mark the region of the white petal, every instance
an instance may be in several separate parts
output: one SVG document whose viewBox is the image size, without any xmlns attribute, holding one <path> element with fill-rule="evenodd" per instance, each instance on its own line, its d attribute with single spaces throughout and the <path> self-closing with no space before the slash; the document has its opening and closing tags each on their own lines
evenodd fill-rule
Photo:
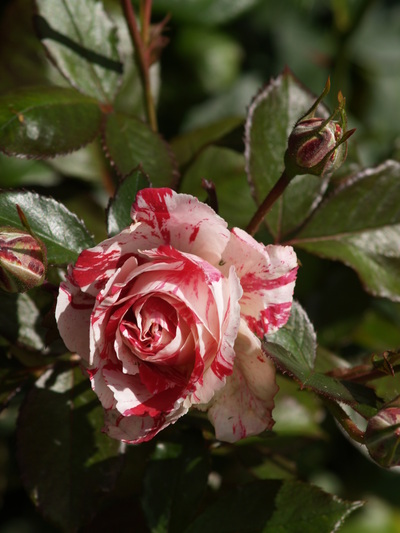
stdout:
<svg viewBox="0 0 400 533">
<path fill-rule="evenodd" d="M 261 337 L 268 333 L 272 333 L 284 325 L 289 319 L 297 270 L 297 259 L 292 247 L 288 246 L 269 245 L 265 246 L 259 243 L 244 231 L 236 228 L 232 232 L 230 241 L 223 255 L 224 264 L 221 268 L 222 272 L 226 271 L 229 265 L 234 265 L 243 289 L 243 296 L 240 302 L 241 308 L 241 313 L 254 333 Z"/>
<path fill-rule="evenodd" d="M 217 438 L 224 441 L 233 442 L 250 435 L 255 435 L 267 429 L 271 429 L 273 422 L 271 412 L 274 406 L 274 397 L 278 390 L 275 380 L 275 369 L 272 363 L 263 353 L 260 340 L 253 334 L 246 324 L 242 321 L 235 345 L 236 357 L 232 375 L 227 378 L 225 387 L 215 395 L 208 413 L 209 419 L 214 425 Z"/>
<path fill-rule="evenodd" d="M 222 253 L 228 243 L 230 234 L 225 221 L 215 213 L 213 209 L 189 194 L 178 194 L 167 188 L 151 188 L 139 191 L 132 207 L 131 214 L 133 220 L 144 222 L 139 231 L 145 231 L 145 223 L 150 236 L 162 240 L 164 244 L 168 244 L 181 251 L 196 255 L 216 266 L 221 258 Z"/>
<path fill-rule="evenodd" d="M 90 317 L 95 301 L 92 296 L 83 294 L 78 287 L 75 286 L 68 280 L 60 284 L 59 293 L 55 312 L 55 316 L 60 334 L 65 344 L 70 351 L 79 355 L 88 363 L 90 358 L 89 347 L 89 337 Z"/>
<path fill-rule="evenodd" d="M 167 415 L 154 418 L 147 416 L 122 416 L 118 411 L 114 410 L 106 411 L 104 422 L 105 422 L 104 431 L 111 437 L 118 440 L 129 443 L 136 444 L 150 440 L 160 431 L 169 425 L 174 423 L 182 416 L 187 413 L 188 409 L 180 405 L 172 412 Z"/>
</svg>

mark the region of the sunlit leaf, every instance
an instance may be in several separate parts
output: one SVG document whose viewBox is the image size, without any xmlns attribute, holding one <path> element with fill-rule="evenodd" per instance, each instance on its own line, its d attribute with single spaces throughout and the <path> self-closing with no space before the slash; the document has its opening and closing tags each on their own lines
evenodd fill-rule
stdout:
<svg viewBox="0 0 400 533">
<path fill-rule="evenodd" d="M 356 383 L 338 379 L 323 373 L 315 371 L 314 366 L 316 351 L 316 337 L 313 327 L 306 314 L 299 304 L 295 302 L 292 307 L 291 315 L 287 324 L 275 333 L 268 335 L 266 340 L 263 344 L 264 349 L 283 373 L 287 373 L 300 382 L 301 386 L 331 399 L 349 404 L 355 409 L 366 414 L 372 414 L 379 404 L 379 400 L 372 389 Z"/>
<path fill-rule="evenodd" d="M 23 228 L 15 205 L 19 205 L 26 216 L 32 230 L 46 245 L 48 262 L 55 264 L 64 264 L 75 261 L 79 253 L 85 248 L 93 246 L 94 242 L 83 223 L 62 204 L 51 198 L 45 197 L 32 192 L 4 191 L 0 194 L 0 225 Z"/>
<path fill-rule="evenodd" d="M 122 66 L 118 53 L 116 29 L 106 13 L 101 2 L 94 0 L 72 0 L 55 2 L 51 0 L 36 0 L 37 10 L 35 25 L 38 33 L 50 57 L 59 70 L 71 84 L 76 89 L 103 102 L 112 102 L 118 88 L 122 72 Z"/>
<path fill-rule="evenodd" d="M 119 113 L 112 113 L 107 116 L 104 132 L 104 141 L 105 149 L 121 176 L 127 176 L 135 169 L 140 166 L 144 172 L 149 178 L 153 186 L 172 186 L 176 181 L 177 175 L 175 159 L 170 148 L 159 135 L 154 132 L 143 122 L 133 117 Z"/>
<path fill-rule="evenodd" d="M 83 95 L 72 89 L 57 87 L 31 88 L 18 90 L 0 97 L 0 151 L 10 155 L 16 155 L 34 158 L 44 158 L 64 154 L 78 149 L 92 141 L 99 131 L 102 114 L 97 101 L 92 98 Z"/>
<path fill-rule="evenodd" d="M 353 268 L 358 274 L 366 289 L 374 295 L 388 298 L 400 302 L 400 190 L 399 186 L 400 174 L 400 162 L 388 161 L 374 169 L 367 169 L 354 176 L 337 189 L 335 193 L 320 205 L 313 216 L 291 243 L 317 255 L 331 259 L 339 260 Z"/>
</svg>

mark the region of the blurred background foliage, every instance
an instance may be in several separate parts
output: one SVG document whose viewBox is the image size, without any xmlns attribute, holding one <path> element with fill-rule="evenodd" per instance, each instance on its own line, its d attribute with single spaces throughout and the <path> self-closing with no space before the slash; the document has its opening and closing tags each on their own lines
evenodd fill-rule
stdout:
<svg viewBox="0 0 400 533">
<path fill-rule="evenodd" d="M 181 188 L 206 198 L 200 186 L 200 177 L 215 180 L 220 198 L 221 213 L 231 225 L 245 225 L 252 201 L 245 177 L 242 137 L 242 126 L 249 103 L 262 86 L 288 66 L 302 83 L 319 95 L 329 74 L 332 84 L 329 105 L 333 108 L 338 89 L 346 96 L 349 125 L 358 129 L 351 141 L 347 168 L 376 165 L 388 158 L 400 160 L 400 3 L 395 0 L 215 0 L 153 0 L 154 21 L 161 20 L 169 11 L 168 35 L 170 42 L 153 70 L 153 87 L 158 96 L 159 130 L 178 152 L 182 135 L 227 118 L 237 125 L 222 141 L 204 149 L 194 163 L 184 161 Z M 352 515 L 341 529 L 342 533 L 400 533 L 400 477 L 397 471 L 384 471 L 372 463 L 344 437 L 313 395 L 280 376 L 280 387 L 275 414 L 277 438 L 273 439 L 267 459 L 260 463 L 256 444 L 252 441 L 234 447 L 222 445 L 214 457 L 212 467 L 217 480 L 219 475 L 238 480 L 300 477 L 344 498 L 368 501 L 367 505 Z M 384 350 L 400 348 L 400 305 L 365 293 L 355 273 L 341 264 L 319 259 L 304 252 L 299 254 L 301 265 L 295 295 L 307 311 L 317 331 L 323 361 L 335 361 L 335 353 L 353 364 Z M 105 238 L 104 211 L 110 192 L 109 175 L 116 183 L 117 177 L 100 150 L 98 142 L 70 155 L 46 161 L 25 160 L 0 156 L 0 187 L 22 187 L 50 195 L 63 202 L 83 219 L 97 240 Z M 30 0 L 3 0 L 0 5 L 0 95 L 23 85 L 68 85 L 47 60 L 43 49 L 34 32 L 32 22 L 33 6 Z M 0 416 L 0 533 L 52 532 L 54 528 L 43 521 L 22 489 L 14 457 L 14 429 L 20 398 L 16 397 Z M 87 531 L 108 531 L 120 525 L 133 531 L 131 522 L 123 523 L 123 518 L 138 508 L 135 498 L 140 491 L 142 470 L 138 466 L 151 448 L 152 444 L 129 448 L 124 473 L 118 484 L 115 499 L 129 483 L 131 500 L 120 502 L 120 522 L 110 522 L 106 507 L 100 520 L 88 527 Z M 118 99 L 118 106 L 136 114 L 143 114 L 140 86 L 131 60 Z M 118 26 L 121 52 L 127 58 L 132 51 L 118 0 L 108 0 L 103 3 Z M 141 531 L 139 515 L 136 530 Z"/>
</svg>

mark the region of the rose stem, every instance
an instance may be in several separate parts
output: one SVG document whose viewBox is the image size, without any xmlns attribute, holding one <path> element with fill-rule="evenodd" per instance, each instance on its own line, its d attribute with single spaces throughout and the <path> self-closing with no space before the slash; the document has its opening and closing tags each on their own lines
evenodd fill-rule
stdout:
<svg viewBox="0 0 400 533">
<path fill-rule="evenodd" d="M 323 398 L 323 402 L 330 412 L 339 423 L 349 436 L 355 441 L 362 444 L 364 443 L 364 432 L 358 428 L 354 422 L 340 406 L 335 402 L 327 398 Z"/>
<path fill-rule="evenodd" d="M 393 375 L 400 370 L 400 365 L 395 365 L 391 367 L 392 371 L 390 374 L 386 371 L 380 368 L 371 368 L 367 365 L 361 365 L 348 369 L 336 369 L 333 371 L 327 372 L 327 375 L 338 379 L 360 383 L 367 383 L 370 381 L 385 377 L 389 375 Z"/>
<path fill-rule="evenodd" d="M 279 179 L 274 186 L 270 191 L 262 203 L 258 208 L 247 227 L 247 232 L 253 236 L 257 231 L 261 223 L 268 212 L 274 203 L 284 191 L 290 182 L 293 177 L 288 175 L 285 169 L 282 173 Z"/>
<path fill-rule="evenodd" d="M 135 12 L 130 0 L 121 0 L 122 6 L 129 30 L 135 51 L 135 60 L 141 77 L 144 94 L 144 101 L 149 124 L 153 131 L 157 131 L 158 129 L 153 97 L 151 90 L 148 62 L 146 58 L 146 51 L 145 47 L 147 43 L 144 38 L 148 39 L 148 28 L 150 20 L 151 8 L 151 0 L 145 0 L 144 9 L 140 11 L 143 13 L 142 24 L 142 36 L 141 36 L 137 25 Z"/>
</svg>

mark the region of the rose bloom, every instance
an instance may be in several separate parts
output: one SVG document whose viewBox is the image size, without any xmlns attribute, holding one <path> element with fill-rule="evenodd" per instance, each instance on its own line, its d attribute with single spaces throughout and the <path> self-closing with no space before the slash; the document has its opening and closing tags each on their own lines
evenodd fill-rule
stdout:
<svg viewBox="0 0 400 533">
<path fill-rule="evenodd" d="M 69 267 L 66 281 L 61 284 L 56 311 L 59 330 L 67 348 L 82 358 L 93 388 L 105 410 L 105 432 L 114 438 L 131 443 L 147 441 L 187 412 L 193 406 L 207 412 L 218 439 L 232 442 L 272 427 L 273 398 L 277 391 L 274 366 L 262 351 L 260 338 L 284 325 L 289 317 L 297 268 L 296 255 L 291 247 L 260 244 L 244 231 L 237 228 L 229 230 L 226 222 L 208 206 L 190 195 L 178 194 L 168 188 L 140 190 L 132 207 L 132 224 L 120 233 L 81 253 L 75 265 Z"/>
</svg>

